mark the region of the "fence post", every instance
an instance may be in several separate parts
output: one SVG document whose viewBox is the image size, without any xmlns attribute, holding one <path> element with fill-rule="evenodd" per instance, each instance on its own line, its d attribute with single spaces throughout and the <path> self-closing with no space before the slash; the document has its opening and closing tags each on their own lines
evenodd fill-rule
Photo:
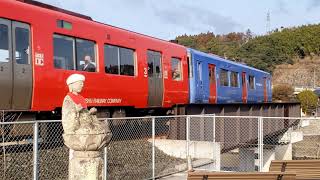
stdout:
<svg viewBox="0 0 320 180">
<path fill-rule="evenodd" d="M 216 118 L 214 113 L 213 118 L 213 140 L 214 144 L 216 141 L 215 129 L 216 125 Z"/>
<path fill-rule="evenodd" d="M 152 117 L 152 179 L 155 179 L 155 117 Z"/>
<path fill-rule="evenodd" d="M 192 161 L 190 155 L 189 149 L 190 143 L 190 116 L 187 116 L 186 119 L 186 151 L 187 167 L 190 172 L 192 169 Z"/>
<path fill-rule="evenodd" d="M 263 168 L 263 117 L 259 117 L 258 120 L 258 150 L 259 156 L 258 154 L 259 158 L 259 172 L 262 172 Z"/>
<path fill-rule="evenodd" d="M 38 122 L 35 122 L 34 127 L 34 133 L 33 137 L 34 135 L 33 142 L 33 178 L 34 180 L 38 180 L 39 179 L 38 168 L 38 141 L 39 137 L 38 134 L 39 136 L 38 130 L 39 132 L 39 126 Z"/>
<path fill-rule="evenodd" d="M 3 169 L 4 179 L 6 179 L 6 149 L 4 145 L 5 141 L 4 131 L 5 129 L 5 125 L 1 125 L 3 130 L 1 137 L 2 135 L 2 140 L 3 146 L 2 144 L 3 156 Z M 5 113 L 3 109 L 1 116 L 2 115 L 1 119 L 3 123 L 4 121 L 5 123 L 4 115 L 5 117 L 4 113 Z"/>
<path fill-rule="evenodd" d="M 212 140 L 213 144 L 214 153 L 215 169 L 216 171 L 220 171 L 221 169 L 221 157 L 220 150 L 221 152 L 220 146 L 220 142 L 218 146 L 218 143 L 216 143 L 216 116 L 217 115 L 213 114 L 213 124 L 212 128 L 213 134 L 213 142 Z"/>
<path fill-rule="evenodd" d="M 108 146 L 104 147 L 104 154 L 103 158 L 104 162 L 104 180 L 107 180 L 107 147 Z"/>
</svg>

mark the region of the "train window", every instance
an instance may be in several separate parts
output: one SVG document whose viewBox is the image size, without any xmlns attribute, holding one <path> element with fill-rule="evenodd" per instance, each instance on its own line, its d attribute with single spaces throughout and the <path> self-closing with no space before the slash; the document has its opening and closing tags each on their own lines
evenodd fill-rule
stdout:
<svg viewBox="0 0 320 180">
<path fill-rule="evenodd" d="M 104 59 L 105 63 L 105 72 L 111 74 L 117 74 L 130 76 L 134 76 L 135 74 L 135 65 L 134 50 L 111 45 L 105 45 L 105 55 Z"/>
<path fill-rule="evenodd" d="M 96 72 L 96 67 L 95 48 L 95 42 L 81 39 L 76 39 L 76 48 L 77 52 L 76 56 L 77 62 L 77 70 L 91 72 Z"/>
<path fill-rule="evenodd" d="M 209 76 L 210 84 L 215 84 L 216 80 L 215 82 L 215 67 L 214 66 L 210 66 L 209 64 Z"/>
<path fill-rule="evenodd" d="M 134 50 L 125 48 L 120 48 L 120 75 L 123 75 L 134 76 L 135 72 L 134 71 Z"/>
<path fill-rule="evenodd" d="M 229 86 L 228 73 L 228 71 L 224 69 L 221 69 L 220 72 L 220 85 L 223 86 Z"/>
<path fill-rule="evenodd" d="M 249 74 L 249 88 L 251 89 L 255 89 L 255 77 L 254 76 L 250 76 Z"/>
<path fill-rule="evenodd" d="M 74 39 L 66 36 L 58 35 L 54 35 L 54 64 L 55 68 L 62 69 L 70 70 L 74 70 L 74 51 L 75 53 L 74 46 Z"/>
<path fill-rule="evenodd" d="M 156 74 L 155 72 L 156 76 L 157 77 L 161 78 L 162 77 L 161 68 L 161 55 L 160 54 L 155 56 L 154 57 L 154 63 Z"/>
<path fill-rule="evenodd" d="M 198 61 L 197 63 L 198 67 L 197 65 L 198 69 L 198 80 L 200 81 L 202 81 L 202 62 L 200 62 Z M 202 83 L 203 82 L 201 82 L 201 83 Z"/>
<path fill-rule="evenodd" d="M 171 58 L 171 67 L 172 75 L 172 79 L 176 81 L 181 81 L 182 79 L 181 63 L 181 60 L 177 58 Z"/>
<path fill-rule="evenodd" d="M 153 77 L 153 73 L 154 75 L 153 71 L 154 67 L 153 60 L 152 61 L 148 61 L 148 77 Z M 148 58 L 149 60 L 149 57 Z"/>
<path fill-rule="evenodd" d="M 0 24 L 0 62 L 8 62 L 9 60 L 9 47 L 8 30 L 8 26 L 3 24 Z"/>
<path fill-rule="evenodd" d="M 118 47 L 109 45 L 105 45 L 104 50 L 105 55 L 104 57 L 105 67 L 105 71 L 106 73 L 115 74 L 119 74 L 119 61 L 118 63 L 119 58 L 119 54 Z"/>
<path fill-rule="evenodd" d="M 20 64 L 29 64 L 29 56 L 30 52 L 29 43 L 29 30 L 24 28 L 16 27 L 15 30 L 15 43 L 16 47 L 15 58 L 17 63 Z"/>
<path fill-rule="evenodd" d="M 231 71 L 230 75 L 230 79 L 231 87 L 239 87 L 238 78 L 238 73 L 236 72 Z"/>
</svg>

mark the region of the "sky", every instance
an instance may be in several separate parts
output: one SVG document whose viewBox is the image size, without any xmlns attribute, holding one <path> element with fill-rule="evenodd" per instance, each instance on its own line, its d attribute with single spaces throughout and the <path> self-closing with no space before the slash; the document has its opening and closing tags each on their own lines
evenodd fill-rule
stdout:
<svg viewBox="0 0 320 180">
<path fill-rule="evenodd" d="M 311 24 L 320 24 L 320 0 L 38 0 L 38 1 L 82 14 L 89 16 L 97 21 L 126 29 L 151 36 L 167 40 L 173 39 L 177 36 L 185 34 L 190 35 L 197 34 L 210 31 L 216 34 L 226 34 L 232 32 L 244 32 L 249 29 L 256 35 L 264 35 L 267 31 L 267 14 L 270 13 L 270 30 L 283 27 L 290 27 Z"/>
</svg>

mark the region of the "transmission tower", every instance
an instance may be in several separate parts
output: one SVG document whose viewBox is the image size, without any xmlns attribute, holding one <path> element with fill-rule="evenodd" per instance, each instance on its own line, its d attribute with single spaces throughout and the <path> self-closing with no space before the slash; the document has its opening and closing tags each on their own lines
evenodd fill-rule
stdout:
<svg viewBox="0 0 320 180">
<path fill-rule="evenodd" d="M 267 16 L 266 29 L 266 34 L 270 34 L 271 33 L 270 26 L 270 12 L 268 9 Z"/>
</svg>

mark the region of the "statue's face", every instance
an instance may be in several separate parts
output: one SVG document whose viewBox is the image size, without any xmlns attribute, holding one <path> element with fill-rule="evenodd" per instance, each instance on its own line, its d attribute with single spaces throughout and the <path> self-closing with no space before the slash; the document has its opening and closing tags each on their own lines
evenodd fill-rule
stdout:
<svg viewBox="0 0 320 180">
<path fill-rule="evenodd" d="M 82 81 L 78 81 L 76 82 L 75 82 L 71 84 L 70 84 L 72 91 L 73 92 L 80 93 L 82 91 L 84 84 L 84 82 Z"/>
</svg>

